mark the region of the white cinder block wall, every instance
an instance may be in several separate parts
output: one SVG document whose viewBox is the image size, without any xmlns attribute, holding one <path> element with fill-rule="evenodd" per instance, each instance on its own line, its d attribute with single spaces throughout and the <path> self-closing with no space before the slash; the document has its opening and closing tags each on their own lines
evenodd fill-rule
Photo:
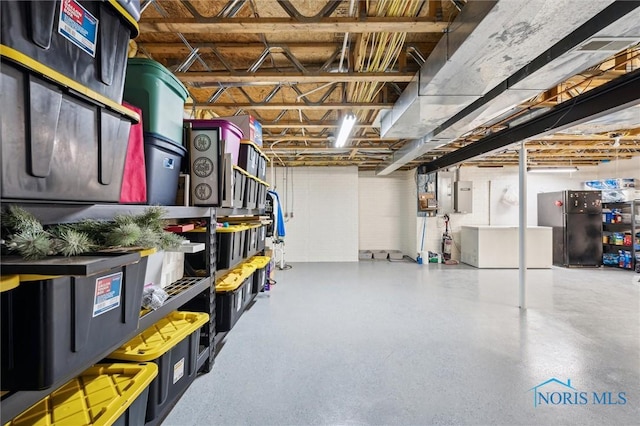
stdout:
<svg viewBox="0 0 640 426">
<path fill-rule="evenodd" d="M 269 182 L 279 195 L 283 212 L 286 216 L 285 257 L 286 262 L 311 262 L 358 261 L 358 167 L 295 167 L 293 168 L 274 168 L 274 173 L 268 169 L 267 176 Z"/>
<path fill-rule="evenodd" d="M 414 232 L 415 226 L 417 197 L 414 183 L 415 175 L 415 170 L 410 171 L 393 173 L 387 176 L 376 176 L 374 172 L 360 172 L 358 181 L 359 191 L 359 250 L 399 250 L 408 255 L 415 256 L 414 250 L 416 237 Z"/>
<path fill-rule="evenodd" d="M 473 181 L 473 214 L 451 214 L 450 224 L 455 245 L 460 243 L 460 227 L 466 225 L 518 225 L 518 206 L 505 203 L 502 197 L 503 193 L 510 188 L 518 193 L 518 167 L 491 168 L 461 167 L 459 179 Z M 589 167 L 581 167 L 578 172 L 570 174 L 528 174 L 527 184 L 528 188 L 527 207 L 528 225 L 537 225 L 537 193 L 550 192 L 568 189 L 584 189 L 583 182 L 592 179 L 617 178 L 633 178 L 640 179 L 640 156 L 629 160 L 620 160 Z M 441 215 L 427 218 L 424 243 L 424 251 L 441 252 L 441 237 L 444 230 L 444 222 Z M 415 249 L 419 251 L 421 242 L 423 222 L 423 218 L 418 218 L 416 225 L 417 244 Z M 453 259 L 459 259 L 460 254 L 459 247 L 454 246 Z"/>
</svg>

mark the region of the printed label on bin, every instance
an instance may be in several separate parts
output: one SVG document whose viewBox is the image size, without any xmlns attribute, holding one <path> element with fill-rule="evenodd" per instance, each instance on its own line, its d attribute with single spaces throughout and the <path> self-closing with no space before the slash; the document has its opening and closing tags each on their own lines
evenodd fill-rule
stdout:
<svg viewBox="0 0 640 426">
<path fill-rule="evenodd" d="M 174 384 L 183 377 L 184 373 L 184 358 L 181 358 L 175 365 L 174 363 L 173 374 L 173 384 Z"/>
<path fill-rule="evenodd" d="M 122 283 L 122 272 L 102 277 L 96 279 L 96 283 L 93 313 L 93 318 L 118 307 L 120 303 Z"/>
<path fill-rule="evenodd" d="M 96 48 L 98 23 L 97 19 L 75 0 L 62 0 L 61 4 L 58 31 L 62 36 L 66 38 L 91 56 L 95 58 Z"/>
<path fill-rule="evenodd" d="M 174 159 L 170 158 L 164 158 L 163 161 L 163 167 L 169 169 L 173 170 L 174 168 Z"/>
</svg>

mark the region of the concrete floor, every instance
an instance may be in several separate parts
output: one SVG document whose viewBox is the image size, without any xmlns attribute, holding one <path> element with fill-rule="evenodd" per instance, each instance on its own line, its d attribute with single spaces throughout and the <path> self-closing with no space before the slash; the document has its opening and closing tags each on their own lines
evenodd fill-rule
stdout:
<svg viewBox="0 0 640 426">
<path fill-rule="evenodd" d="M 270 294 L 261 294 L 228 335 L 211 373 L 197 378 L 163 424 L 168 425 L 401 425 L 464 424 L 503 425 L 524 424 L 627 425 L 640 423 L 640 275 L 616 269 L 557 269 L 529 271 L 528 309 L 522 313 L 517 307 L 518 293 L 517 270 L 480 270 L 462 265 L 455 266 L 367 261 L 356 263 L 318 263 L 294 264 L 291 270 L 277 272 L 277 283 Z M 535 393 L 529 389 L 554 377 L 563 382 L 570 378 L 573 390 L 553 383 L 539 389 L 543 394 L 570 391 L 568 400 L 582 404 L 534 404 Z M 612 392 L 609 402 L 622 402 L 617 393 L 622 392 L 627 404 L 593 404 L 593 391 L 602 402 L 604 392 Z"/>
</svg>

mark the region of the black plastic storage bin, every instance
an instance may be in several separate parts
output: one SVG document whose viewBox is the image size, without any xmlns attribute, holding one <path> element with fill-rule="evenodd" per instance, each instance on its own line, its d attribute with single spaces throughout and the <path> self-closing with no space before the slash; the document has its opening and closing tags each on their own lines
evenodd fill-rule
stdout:
<svg viewBox="0 0 640 426">
<path fill-rule="evenodd" d="M 156 134 L 150 133 L 144 133 L 144 144 L 146 171 L 147 191 L 147 203 L 151 205 L 175 205 L 178 186 L 178 182 L 183 158 L 185 158 L 187 151 L 182 145 Z"/>
<path fill-rule="evenodd" d="M 270 261 L 270 257 L 264 256 L 256 256 L 252 259 L 252 263 L 256 268 L 256 269 L 253 275 L 252 288 L 252 292 L 256 294 L 263 290 L 266 282 L 266 272 L 268 264 Z"/>
<path fill-rule="evenodd" d="M 246 186 L 249 179 L 248 175 L 242 170 L 234 165 L 233 170 L 234 175 L 232 187 L 233 189 L 233 203 L 234 207 L 243 207 L 244 205 Z"/>
<path fill-rule="evenodd" d="M 216 229 L 217 247 L 217 254 L 216 265 L 218 270 L 228 269 L 236 265 L 242 258 L 244 254 L 245 234 L 247 227 L 243 226 L 228 226 L 230 227 Z"/>
<path fill-rule="evenodd" d="M 257 199 L 258 181 L 252 176 L 247 176 L 246 181 L 245 187 L 244 204 L 244 208 L 249 209 L 257 209 Z"/>
<path fill-rule="evenodd" d="M 267 195 L 268 185 L 266 182 L 262 181 L 258 180 L 260 181 L 257 181 L 257 198 L 256 202 L 257 208 L 258 209 L 262 210 L 266 208 L 266 201 Z"/>
<path fill-rule="evenodd" d="M 21 64 L 3 60 L 0 69 L 0 104 L 4 106 L 0 126 L 2 175 L 1 190 L 3 199 L 12 199 L 91 202 L 119 202 L 131 122 L 138 120 L 138 115 L 119 104 L 111 108 L 40 76 Z"/>
<path fill-rule="evenodd" d="M 261 154 L 258 157 L 257 177 L 261 180 L 266 180 L 266 169 L 267 163 L 268 161 L 266 157 Z"/>
<path fill-rule="evenodd" d="M 157 422 L 162 420 L 180 397 L 193 381 L 197 374 L 197 359 L 199 354 L 200 328 L 209 321 L 209 316 L 205 313 L 182 312 L 174 311 L 123 345 L 111 354 L 108 358 L 119 362 L 128 361 L 137 363 L 152 362 L 158 365 L 158 375 L 149 386 L 149 395 L 146 410 L 146 423 Z"/>
<path fill-rule="evenodd" d="M 42 72 L 58 81 L 62 79 L 76 82 L 89 89 L 90 93 L 83 93 L 101 102 L 103 97 L 120 104 L 122 100 L 129 39 L 138 36 L 137 18 L 131 15 L 136 12 L 139 18 L 139 1 L 125 1 L 48 0 L 30 1 L 4 0 L 0 2 L 2 57 L 9 56 L 29 58 L 40 65 L 60 74 L 60 78 L 53 77 L 47 72 Z M 125 9 L 121 3 L 130 3 Z"/>
<path fill-rule="evenodd" d="M 246 140 L 242 140 L 240 144 L 238 162 L 238 166 L 245 170 L 248 174 L 253 176 L 257 175 L 258 171 L 258 163 L 260 155 L 256 146 L 250 141 Z"/>
<path fill-rule="evenodd" d="M 266 232 L 267 226 L 265 225 L 261 225 L 257 230 L 257 251 L 259 252 L 265 249 L 266 237 Z"/>
<path fill-rule="evenodd" d="M 116 348 L 138 328 L 147 259 L 136 252 L 112 256 L 78 256 L 70 258 L 50 258 L 39 261 L 27 261 L 20 258 L 8 257 L 2 259 L 3 274 L 46 274 L 45 276 L 21 275 L 21 284 L 14 289 L 0 294 L 1 306 L 1 385 L 3 390 L 37 390 L 47 388 L 76 370 L 97 361 Z"/>
<path fill-rule="evenodd" d="M 246 305 L 246 299 L 247 291 L 251 293 L 251 280 L 238 274 L 231 273 L 216 282 L 216 332 L 226 332 L 231 330 L 242 314 Z"/>
<path fill-rule="evenodd" d="M 137 21 L 139 21 L 141 12 L 140 9 L 140 0 L 116 0 L 131 16 L 131 17 Z"/>
<path fill-rule="evenodd" d="M 258 231 L 261 225 L 247 225 L 247 229 L 245 233 L 246 238 L 244 248 L 244 257 L 248 258 L 254 255 L 258 250 Z"/>
</svg>

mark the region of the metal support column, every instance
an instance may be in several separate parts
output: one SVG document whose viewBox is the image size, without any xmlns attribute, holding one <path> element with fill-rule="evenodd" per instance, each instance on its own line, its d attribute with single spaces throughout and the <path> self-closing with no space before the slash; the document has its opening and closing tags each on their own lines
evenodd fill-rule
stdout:
<svg viewBox="0 0 640 426">
<path fill-rule="evenodd" d="M 526 272 L 527 266 L 526 257 L 527 211 L 527 155 L 525 142 L 523 141 L 520 146 L 519 159 L 519 305 L 520 309 L 526 309 Z"/>
</svg>

